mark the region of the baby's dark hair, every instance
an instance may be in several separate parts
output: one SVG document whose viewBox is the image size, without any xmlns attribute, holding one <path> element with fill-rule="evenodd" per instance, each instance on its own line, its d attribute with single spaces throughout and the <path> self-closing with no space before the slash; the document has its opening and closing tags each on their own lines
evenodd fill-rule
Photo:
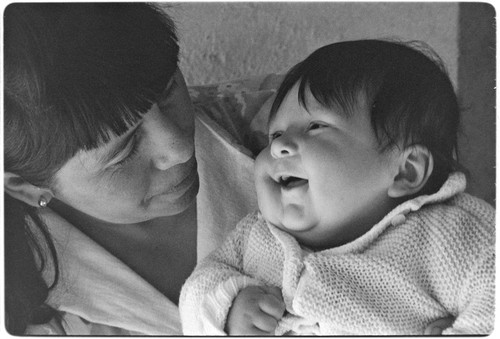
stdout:
<svg viewBox="0 0 500 339">
<path fill-rule="evenodd" d="M 320 48 L 290 70 L 279 88 L 271 109 L 270 118 L 274 116 L 285 97 L 295 84 L 299 84 L 299 102 L 307 109 L 305 90 L 309 89 L 316 100 L 325 107 L 335 109 L 348 116 L 358 107 L 360 96 L 365 99 L 371 118 L 371 122 L 382 152 L 401 143 L 404 148 L 419 144 L 425 146 L 433 155 L 434 169 L 426 185 L 419 193 L 429 194 L 437 191 L 452 171 L 463 170 L 457 160 L 457 143 L 459 123 L 459 108 L 457 98 L 446 70 L 441 60 L 431 48 L 421 42 L 404 43 L 386 40 L 359 40 L 335 43 Z"/>
</svg>

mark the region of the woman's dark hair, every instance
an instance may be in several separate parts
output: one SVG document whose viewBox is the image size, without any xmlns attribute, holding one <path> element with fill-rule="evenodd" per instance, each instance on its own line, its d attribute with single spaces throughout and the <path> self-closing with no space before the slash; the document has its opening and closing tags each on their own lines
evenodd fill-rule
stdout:
<svg viewBox="0 0 500 339">
<path fill-rule="evenodd" d="M 35 186 L 51 187 L 55 173 L 80 150 L 92 149 L 109 140 L 110 133 L 121 135 L 155 103 L 177 69 L 179 49 L 174 24 L 164 12 L 152 5 L 140 3 L 13 3 L 4 10 L 4 171 L 14 173 Z M 57 257 L 48 230 L 37 214 L 38 210 L 5 194 L 5 274 L 7 330 L 12 334 L 22 334 L 30 323 L 49 321 L 51 317 L 45 302 L 50 287 L 56 285 L 58 274 L 48 285 L 42 278 L 43 263 L 53 259 L 57 271 Z"/>
<path fill-rule="evenodd" d="M 451 172 L 459 169 L 466 171 L 459 164 L 456 158 L 459 121 L 459 109 L 456 95 L 449 77 L 441 60 L 430 48 L 421 42 L 404 43 L 384 40 L 359 40 L 335 43 L 320 48 L 289 71 L 277 92 L 276 98 L 271 108 L 270 119 L 274 116 L 286 95 L 296 83 L 299 83 L 299 102 L 307 108 L 305 90 L 309 89 L 316 100 L 327 108 L 333 108 L 348 116 L 353 113 L 359 102 L 360 94 L 366 101 L 373 128 L 377 136 L 382 151 L 403 141 L 403 147 L 419 144 L 428 148 L 434 158 L 434 169 L 427 183 L 420 193 L 427 194 L 435 192 L 439 189 Z"/>
</svg>

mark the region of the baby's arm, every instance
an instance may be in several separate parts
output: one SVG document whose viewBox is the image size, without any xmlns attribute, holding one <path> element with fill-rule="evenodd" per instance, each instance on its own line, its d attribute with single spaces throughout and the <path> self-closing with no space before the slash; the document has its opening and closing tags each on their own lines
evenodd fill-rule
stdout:
<svg viewBox="0 0 500 339">
<path fill-rule="evenodd" d="M 254 216 L 248 216 L 241 221 L 236 228 L 227 238 L 221 247 L 216 250 L 200 263 L 184 285 L 181 293 L 179 305 L 182 324 L 184 334 L 191 335 L 209 334 L 214 335 L 225 335 L 224 331 L 228 314 L 234 300 L 241 290 L 249 286 L 258 286 L 263 284 L 259 280 L 251 278 L 243 273 L 243 255 L 248 233 L 249 233 L 255 220 Z"/>
<path fill-rule="evenodd" d="M 224 335 L 224 328 L 227 314 L 234 298 L 241 289 L 249 285 L 257 285 L 258 282 L 242 274 L 242 251 L 240 247 L 243 243 L 242 228 L 237 227 L 228 237 L 221 246 L 200 262 L 182 287 L 179 303 L 179 308 L 184 335 Z"/>
</svg>

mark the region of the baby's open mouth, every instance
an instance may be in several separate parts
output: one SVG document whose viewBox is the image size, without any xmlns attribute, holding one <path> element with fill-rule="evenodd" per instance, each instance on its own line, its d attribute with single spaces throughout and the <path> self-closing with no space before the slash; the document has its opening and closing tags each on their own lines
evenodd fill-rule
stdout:
<svg viewBox="0 0 500 339">
<path fill-rule="evenodd" d="M 300 177 L 288 176 L 284 175 L 279 177 L 279 184 L 284 188 L 290 189 L 291 188 L 298 187 L 304 185 L 308 183 L 308 179 L 298 178 Z"/>
</svg>

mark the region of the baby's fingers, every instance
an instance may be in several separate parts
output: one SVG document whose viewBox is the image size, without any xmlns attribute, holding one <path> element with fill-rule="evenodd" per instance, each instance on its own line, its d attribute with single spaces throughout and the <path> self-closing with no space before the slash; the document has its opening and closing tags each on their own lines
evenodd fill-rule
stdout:
<svg viewBox="0 0 500 339">
<path fill-rule="evenodd" d="M 267 333 L 268 334 L 274 334 L 274 330 L 275 330 L 278 324 L 278 320 L 269 315 L 266 315 L 262 314 L 262 315 L 253 319 L 253 324 L 257 329 Z"/>
<path fill-rule="evenodd" d="M 282 295 L 281 290 L 279 287 L 275 286 L 262 286 L 261 289 L 262 289 L 268 294 L 274 295 L 277 299 L 282 301 L 283 299 Z"/>
<path fill-rule="evenodd" d="M 451 317 L 441 318 L 436 320 L 427 326 L 424 331 L 424 335 L 441 335 L 444 330 L 449 327 L 451 327 L 455 319 L 454 318 L 454 317 L 449 316 Z"/>
<path fill-rule="evenodd" d="M 282 299 L 278 299 L 275 295 L 267 294 L 259 300 L 259 307 L 264 313 L 268 314 L 274 318 L 274 319 L 279 320 L 282 318 L 285 311 L 285 305 Z"/>
</svg>

